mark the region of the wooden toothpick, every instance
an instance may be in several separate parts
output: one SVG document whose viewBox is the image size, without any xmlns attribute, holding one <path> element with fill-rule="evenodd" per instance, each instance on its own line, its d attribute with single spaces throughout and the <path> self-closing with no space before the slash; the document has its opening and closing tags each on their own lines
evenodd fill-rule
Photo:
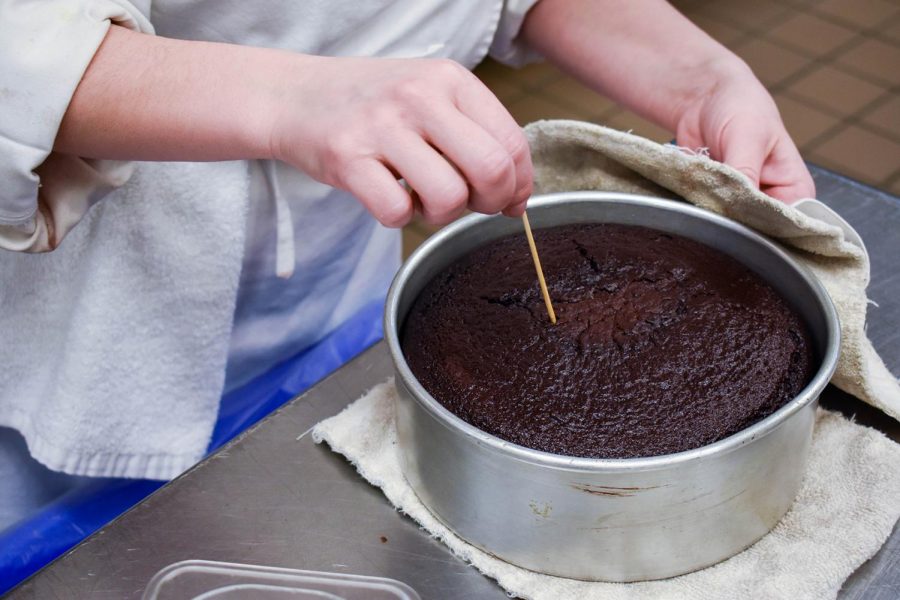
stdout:
<svg viewBox="0 0 900 600">
<path fill-rule="evenodd" d="M 556 324 L 557 320 L 548 291 L 537 250 L 526 211 L 522 216 L 525 231 L 528 242 L 534 263 L 540 287 L 549 317 L 552 324 Z"/>
</svg>

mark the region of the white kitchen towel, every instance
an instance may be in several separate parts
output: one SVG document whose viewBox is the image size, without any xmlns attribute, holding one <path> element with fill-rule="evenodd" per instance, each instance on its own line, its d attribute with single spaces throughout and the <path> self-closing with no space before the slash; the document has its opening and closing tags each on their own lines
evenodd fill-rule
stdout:
<svg viewBox="0 0 900 600">
<path fill-rule="evenodd" d="M 196 463 L 205 453 L 216 420 L 242 262 L 248 198 L 247 162 L 211 163 L 136 163 L 133 177 L 94 206 L 53 252 L 40 254 L 3 251 L 0 276 L 0 425 L 15 428 L 25 437 L 31 455 L 50 469 L 76 475 L 170 479 Z"/>
<path fill-rule="evenodd" d="M 743 173 L 709 158 L 702 152 L 689 151 L 597 125 L 578 121 L 537 121 L 525 127 L 535 167 L 535 193 L 582 190 L 617 191 L 680 198 L 749 226 L 781 244 L 792 257 L 810 269 L 825 286 L 835 305 L 841 320 L 841 355 L 831 383 L 900 420 L 900 385 L 877 354 L 865 333 L 867 302 L 866 291 L 870 273 L 868 256 L 859 237 L 839 215 L 817 200 L 807 199 L 789 206 L 760 192 Z"/>
<path fill-rule="evenodd" d="M 844 580 L 881 547 L 900 515 L 900 446 L 875 430 L 858 425 L 835 413 L 819 409 L 806 472 L 797 497 L 789 512 L 769 534 L 740 554 L 707 569 L 665 580 L 624 584 L 588 582 L 543 575 L 508 564 L 466 543 L 443 525 L 421 503 L 401 473 L 394 417 L 397 390 L 391 380 L 374 388 L 337 415 L 320 422 L 312 432 L 315 442 L 324 442 L 351 461 L 368 482 L 380 488 L 391 503 L 446 545 L 453 553 L 499 583 L 510 595 L 529 600 L 632 600 L 657 599 L 676 600 L 767 599 L 819 600 L 835 598 Z"/>
</svg>

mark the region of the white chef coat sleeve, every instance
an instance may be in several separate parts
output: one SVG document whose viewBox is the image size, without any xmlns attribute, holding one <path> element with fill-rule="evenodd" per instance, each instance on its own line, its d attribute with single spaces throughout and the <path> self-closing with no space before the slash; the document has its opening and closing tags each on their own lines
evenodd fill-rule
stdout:
<svg viewBox="0 0 900 600">
<path fill-rule="evenodd" d="M 534 50 L 518 38 L 524 20 L 529 10 L 536 4 L 538 0 L 505 0 L 500 19 L 489 53 L 492 58 L 511 66 L 522 66 L 529 63 L 542 60 L 541 55 Z"/>
<path fill-rule="evenodd" d="M 123 0 L 0 0 L 0 249 L 36 252 L 52 250 L 97 200 L 113 187 L 123 184 L 130 173 L 129 164 L 113 161 L 94 161 L 51 152 L 55 137 L 71 98 L 93 56 L 103 40 L 111 22 L 151 34 L 153 29 L 146 17 L 130 2 Z"/>
</svg>

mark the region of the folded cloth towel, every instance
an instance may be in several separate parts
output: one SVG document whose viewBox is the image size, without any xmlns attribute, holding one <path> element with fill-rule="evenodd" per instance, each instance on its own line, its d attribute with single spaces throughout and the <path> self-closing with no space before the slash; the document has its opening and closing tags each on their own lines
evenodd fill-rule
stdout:
<svg viewBox="0 0 900 600">
<path fill-rule="evenodd" d="M 836 413 L 819 409 L 807 468 L 796 502 L 772 532 L 745 551 L 713 567 L 671 579 L 627 584 L 585 582 L 540 574 L 508 564 L 466 543 L 443 525 L 424 507 L 401 473 L 393 409 L 398 396 L 392 380 L 377 386 L 336 416 L 320 422 L 311 433 L 316 442 L 326 442 L 335 451 L 347 457 L 367 481 L 380 488 L 390 502 L 450 548 L 453 553 L 496 581 L 511 595 L 530 600 L 650 599 L 693 600 L 732 598 L 788 598 L 795 600 L 835 598 L 844 580 L 882 545 L 900 515 L 900 446 L 874 430 L 853 423 Z"/>
<path fill-rule="evenodd" d="M 868 255 L 858 235 L 839 215 L 817 200 L 805 199 L 790 206 L 761 193 L 744 174 L 699 152 L 686 151 L 673 145 L 662 145 L 641 137 L 584 122 L 558 120 L 534 122 L 525 128 L 535 165 L 535 193 L 582 190 L 599 190 L 649 194 L 671 198 L 680 198 L 749 226 L 780 243 L 791 256 L 811 270 L 825 286 L 835 305 L 841 321 L 841 355 L 831 383 L 881 410 L 900 420 L 900 386 L 873 348 L 865 333 L 866 293 L 870 273 Z"/>
</svg>

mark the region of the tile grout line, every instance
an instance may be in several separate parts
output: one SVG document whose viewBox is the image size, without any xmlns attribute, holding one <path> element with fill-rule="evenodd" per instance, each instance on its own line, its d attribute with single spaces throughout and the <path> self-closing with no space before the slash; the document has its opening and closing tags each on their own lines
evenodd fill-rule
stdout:
<svg viewBox="0 0 900 600">
<path fill-rule="evenodd" d="M 848 26 L 848 23 L 821 11 L 814 10 L 815 15 L 832 24 L 851 30 L 855 35 L 850 38 L 843 44 L 823 54 L 815 54 L 806 49 L 768 35 L 768 28 L 776 23 L 775 17 L 758 27 L 750 27 L 743 24 L 738 25 L 736 21 L 725 20 L 713 14 L 704 13 L 705 17 L 745 32 L 744 37 L 736 39 L 728 48 L 736 53 L 737 48 L 753 40 L 763 40 L 785 49 L 792 51 L 815 63 L 826 64 L 835 67 L 847 74 L 853 75 L 881 87 L 893 84 L 889 80 L 881 79 L 839 63 L 835 59 L 848 50 L 861 44 L 870 38 L 877 37 L 881 41 L 880 37 L 875 35 L 879 29 L 878 25 L 867 27 L 853 24 Z M 802 11 L 789 10 L 779 14 L 779 20 L 790 11 L 806 14 Z M 900 48 L 900 43 L 891 41 L 890 45 Z M 890 22 L 900 20 L 899 12 Z M 691 17 L 685 12 L 685 16 Z"/>
<path fill-rule="evenodd" d="M 834 25 L 838 25 L 842 27 L 859 31 L 869 36 L 875 37 L 893 46 L 900 47 L 900 42 L 897 41 L 887 36 L 880 35 L 880 27 L 886 24 L 890 25 L 896 21 L 900 20 L 900 12 L 889 18 L 887 22 L 880 22 L 879 24 L 867 26 L 850 22 L 820 9 L 815 5 L 809 5 L 810 13 Z"/>
<path fill-rule="evenodd" d="M 861 31 L 843 44 L 838 46 L 830 51 L 817 56 L 799 53 L 796 47 L 784 43 L 780 40 L 765 38 L 765 40 L 782 49 L 791 51 L 800 54 L 809 61 L 809 65 L 814 65 L 819 67 L 828 66 L 878 87 L 892 86 L 894 82 L 889 80 L 876 77 L 863 71 L 858 70 L 852 66 L 841 63 L 837 59 L 849 51 L 861 45 L 870 38 L 869 34 Z"/>
<path fill-rule="evenodd" d="M 836 124 L 804 144 L 802 151 L 807 153 L 812 151 L 814 146 L 821 145 L 837 135 L 841 130 L 850 126 L 856 126 L 872 134 L 900 144 L 900 136 L 875 128 L 861 119 L 863 117 L 876 109 L 883 104 L 890 101 L 896 92 L 888 91 L 863 106 L 855 112 L 848 115 L 841 116 Z M 791 99 L 820 110 L 820 106 L 786 90 L 780 93 Z M 829 116 L 837 116 L 833 112 L 829 112 Z"/>
<path fill-rule="evenodd" d="M 862 44 L 866 40 L 864 32 L 858 32 L 845 42 L 822 54 L 812 55 L 804 51 L 800 53 L 797 48 L 776 38 L 763 38 L 777 47 L 800 54 L 810 62 L 796 73 L 789 76 L 774 87 L 783 87 L 791 85 L 803 77 L 824 66 L 837 67 L 836 58 L 850 50 Z M 856 72 L 847 73 L 846 68 L 840 69 L 847 74 L 859 76 Z M 873 81 L 866 82 L 883 87 L 883 81 L 877 84 Z M 860 79 L 868 80 L 870 76 L 866 75 Z"/>
<path fill-rule="evenodd" d="M 801 150 L 801 154 L 813 154 L 818 147 L 836 137 L 841 131 L 846 129 L 851 126 L 856 126 L 869 132 L 894 142 L 897 142 L 893 136 L 887 136 L 871 131 L 871 128 L 863 126 L 863 122 L 859 120 L 859 115 L 864 115 L 874 108 L 881 104 L 884 96 L 882 95 L 865 105 L 855 113 L 840 120 L 834 125 L 823 132 L 806 143 Z M 788 94 L 788 96 L 796 100 L 798 99 Z"/>
<path fill-rule="evenodd" d="M 786 7 L 776 15 L 764 21 L 757 26 L 748 26 L 744 22 L 736 19 L 732 20 L 728 15 L 718 15 L 715 13 L 704 12 L 703 15 L 707 18 L 717 21 L 722 24 L 727 25 L 744 33 L 749 36 L 758 37 L 764 37 L 763 33 L 766 29 L 779 22 L 783 22 L 788 13 L 795 13 L 798 11 L 793 6 Z M 684 15 L 690 19 L 691 17 L 689 13 L 685 11 Z"/>
<path fill-rule="evenodd" d="M 865 121 L 864 118 L 890 102 L 900 95 L 900 85 L 898 85 L 862 108 L 851 116 L 852 123 L 869 132 L 891 140 L 900 143 L 900 134 L 898 134 Z"/>
<path fill-rule="evenodd" d="M 893 134 L 874 127 L 864 122 L 861 118 L 882 104 L 889 101 L 891 96 L 896 93 L 892 86 L 885 88 L 883 81 L 878 83 L 870 76 L 861 77 L 859 73 L 840 64 L 834 60 L 849 50 L 859 46 L 866 40 L 867 30 L 858 32 L 844 43 L 812 60 L 809 64 L 770 88 L 770 93 L 774 94 L 778 93 L 841 120 L 838 123 L 804 145 L 805 149 L 823 143 L 838 133 L 838 129 L 850 125 L 857 125 L 871 133 L 895 141 L 900 139 Z M 884 90 L 884 92 L 864 106 L 848 114 L 800 95 L 789 88 L 794 84 L 824 66 L 829 66 L 846 74 L 858 77 Z M 776 43 L 783 48 L 787 48 L 785 44 Z M 781 40 L 773 40 L 774 44 Z"/>
<path fill-rule="evenodd" d="M 705 17 L 760 38 L 773 40 L 767 36 L 768 28 L 783 21 L 788 12 L 800 14 L 810 14 L 834 25 L 860 33 L 873 36 L 891 45 L 900 47 L 900 42 L 881 34 L 879 30 L 885 23 L 869 26 L 861 25 L 848 21 L 817 8 L 815 4 L 805 4 L 801 2 L 795 2 L 788 0 L 789 8 L 757 26 L 748 26 L 744 22 L 732 19 L 726 15 L 719 15 L 703 11 L 702 13 Z M 900 20 L 900 12 L 888 20 L 887 25 L 891 25 L 896 21 Z M 816 58 L 803 48 L 801 52 L 809 57 Z M 687 10 L 684 15 L 690 18 L 690 14 Z"/>
<path fill-rule="evenodd" d="M 591 120 L 606 118 L 611 114 L 621 110 L 627 110 L 613 100 L 598 92 L 591 90 L 595 94 L 601 99 L 606 99 L 614 104 L 598 112 L 585 111 L 582 107 L 577 107 L 574 103 L 570 103 L 563 98 L 547 92 L 543 89 L 536 89 L 531 93 L 535 96 L 570 112 L 581 113 L 586 113 L 585 117 Z"/>
</svg>

